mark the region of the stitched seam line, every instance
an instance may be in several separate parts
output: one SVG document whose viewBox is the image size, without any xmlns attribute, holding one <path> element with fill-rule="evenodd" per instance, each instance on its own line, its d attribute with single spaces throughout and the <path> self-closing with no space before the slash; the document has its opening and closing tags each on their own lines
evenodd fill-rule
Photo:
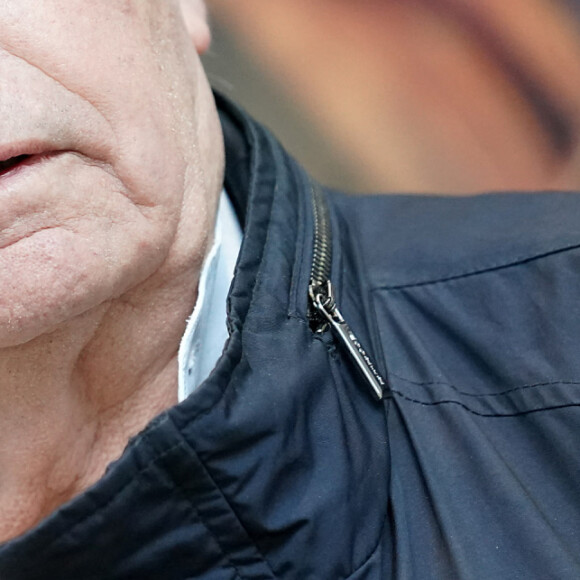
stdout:
<svg viewBox="0 0 580 580">
<path fill-rule="evenodd" d="M 190 424 L 195 421 L 200 417 L 209 415 L 222 400 L 226 395 L 229 390 L 230 382 L 226 383 L 221 390 L 221 391 L 214 401 L 206 407 L 200 410 L 196 413 L 192 413 L 188 422 Z M 252 290 L 252 295 L 249 299 L 248 312 L 255 301 L 255 295 L 260 283 L 260 268 L 256 275 L 255 285 Z M 270 228 L 268 229 L 263 247 L 264 251 L 271 236 Z M 252 133 L 256 141 L 265 139 L 267 138 L 256 134 L 255 130 L 251 128 Z M 258 172 L 257 167 L 260 163 L 257 160 L 254 167 L 255 176 Z M 273 205 L 271 202 L 268 215 L 271 216 Z M 275 179 L 274 192 L 277 192 L 277 179 Z M 257 178 L 255 178 L 251 188 L 255 188 L 255 182 Z M 267 139 L 271 148 L 272 146 L 271 139 Z M 238 345 L 238 348 L 241 354 L 241 345 Z M 264 252 L 262 251 L 262 260 Z"/>
<path fill-rule="evenodd" d="M 427 382 L 415 381 L 402 376 L 392 372 L 391 371 L 390 375 L 408 383 L 419 386 L 433 386 L 437 385 L 448 386 L 459 394 L 462 395 L 475 398 L 481 398 L 501 396 L 510 394 L 515 392 L 537 388 L 559 385 L 565 385 L 580 386 L 580 382 L 563 380 L 559 381 L 552 381 L 529 384 L 514 387 L 507 390 L 495 393 L 471 393 L 460 390 L 458 387 L 451 383 L 443 381 L 433 381 Z"/>
<path fill-rule="evenodd" d="M 399 397 L 412 403 L 428 407 L 433 407 L 443 405 L 456 405 L 462 408 L 466 411 L 476 416 L 491 418 L 506 418 L 546 411 L 554 410 L 571 407 L 580 407 L 580 403 L 570 403 L 521 411 L 510 413 L 482 413 L 475 411 L 459 401 L 449 400 L 445 400 L 433 402 L 426 402 L 411 398 L 399 391 L 391 389 L 391 393 Z"/>
<path fill-rule="evenodd" d="M 512 267 L 531 262 L 569 251 L 580 249 L 580 244 L 575 244 L 565 247 L 556 249 L 532 256 L 527 257 L 523 256 L 506 263 L 502 263 L 457 274 L 451 274 L 431 280 L 390 285 L 389 284 L 379 285 L 373 289 L 378 290 L 400 290 L 408 288 L 418 287 L 438 284 L 470 277 Z"/>
<path fill-rule="evenodd" d="M 272 567 L 269 562 L 256 544 L 254 540 L 244 525 L 241 519 L 236 512 L 222 489 L 217 483 L 208 466 L 202 460 L 199 454 L 193 445 L 193 443 L 184 437 L 184 436 L 174 423 L 175 428 L 183 438 L 183 445 L 187 447 L 191 453 L 195 455 L 200 466 L 202 466 L 206 474 L 214 488 L 219 491 L 220 495 L 226 503 L 229 510 L 242 529 L 247 539 L 248 543 L 252 545 L 256 552 L 268 569 L 273 578 L 276 578 Z M 201 514 L 197 512 L 199 518 L 203 521 L 205 526 L 209 529 L 206 521 Z M 219 541 L 218 544 L 224 553 L 225 553 Z M 193 505 L 190 499 L 186 497 L 187 501 Z M 217 538 L 212 534 L 213 536 L 217 543 Z"/>
<path fill-rule="evenodd" d="M 171 446 L 159 455 L 153 458 L 144 466 L 127 482 L 113 495 L 103 504 L 89 514 L 84 515 L 69 527 L 66 531 L 67 536 L 73 534 L 81 526 L 97 514 L 107 509 L 132 487 L 139 483 L 139 476 L 149 471 L 166 456 L 173 452 L 176 448 L 183 447 L 182 441 Z M 59 542 L 60 538 L 55 538 L 47 544 L 43 551 L 54 546 Z"/>
<path fill-rule="evenodd" d="M 204 518 L 201 514 L 198 509 L 174 479 L 176 486 L 176 492 L 190 505 L 192 510 L 196 515 L 198 519 L 210 535 L 220 550 L 228 565 L 235 571 L 237 579 L 242 580 L 247 579 L 247 577 L 243 576 L 237 566 L 231 561 L 227 552 L 220 542 L 218 538 L 207 524 Z"/>
<path fill-rule="evenodd" d="M 303 266 L 308 259 L 307 254 L 307 241 L 308 235 L 313 236 L 312 232 L 307 233 L 306 229 L 307 213 L 308 212 L 307 205 L 310 201 L 309 192 L 303 175 L 299 181 L 295 168 L 290 165 L 290 160 L 285 156 L 284 164 L 296 191 L 303 191 L 304 195 L 297 194 L 297 218 L 298 222 L 296 240 L 296 248 L 292 273 L 288 314 L 289 317 L 300 317 L 298 302 L 304 298 L 299 296 L 303 288 L 301 286 L 302 278 L 301 274 Z M 304 288 L 305 296 L 306 300 L 307 288 Z"/>
</svg>

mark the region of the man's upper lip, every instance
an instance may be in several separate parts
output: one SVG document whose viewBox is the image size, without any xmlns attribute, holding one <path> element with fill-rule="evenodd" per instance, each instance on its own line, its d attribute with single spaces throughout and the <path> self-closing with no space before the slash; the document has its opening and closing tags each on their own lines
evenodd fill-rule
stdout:
<svg viewBox="0 0 580 580">
<path fill-rule="evenodd" d="M 48 155 L 58 152 L 58 148 L 48 143 L 34 141 L 36 142 L 20 142 L 16 143 L 0 144 L 0 163 L 21 157 L 23 158 L 40 155 Z"/>
</svg>

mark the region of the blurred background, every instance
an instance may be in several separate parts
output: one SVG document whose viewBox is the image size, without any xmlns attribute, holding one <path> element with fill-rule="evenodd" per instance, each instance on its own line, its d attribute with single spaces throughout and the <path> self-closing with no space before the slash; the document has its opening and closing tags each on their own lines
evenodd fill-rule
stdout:
<svg viewBox="0 0 580 580">
<path fill-rule="evenodd" d="M 213 46 L 203 59 L 213 85 L 271 128 L 293 154 L 322 182 L 350 191 L 421 192 L 459 194 L 495 190 L 580 189 L 580 0 L 215 0 L 208 0 L 214 34 Z"/>
</svg>

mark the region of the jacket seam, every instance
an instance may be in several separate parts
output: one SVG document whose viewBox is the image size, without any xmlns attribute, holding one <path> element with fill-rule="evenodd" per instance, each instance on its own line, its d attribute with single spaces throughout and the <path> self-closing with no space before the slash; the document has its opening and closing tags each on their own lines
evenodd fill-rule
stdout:
<svg viewBox="0 0 580 580">
<path fill-rule="evenodd" d="M 211 483 L 226 503 L 229 510 L 239 524 L 247 539 L 247 542 L 251 544 L 263 562 L 267 567 L 272 577 L 275 578 L 275 575 L 271 565 L 258 546 L 245 526 L 223 490 L 217 482 L 210 469 L 202 459 L 191 441 L 184 437 L 183 444 L 193 453 L 204 470 Z M 204 522 L 205 527 L 210 530 L 205 517 L 201 515 L 197 509 L 193 506 L 193 502 L 185 495 L 186 500 L 190 503 L 200 519 Z M 224 553 L 222 545 L 214 534 L 210 532 Z M 236 567 L 232 564 L 234 568 L 239 573 Z M 182 437 L 181 431 L 178 430 Z"/>
<path fill-rule="evenodd" d="M 302 272 L 304 265 L 308 263 L 307 248 L 306 240 L 308 235 L 306 230 L 307 212 L 308 212 L 307 205 L 310 200 L 310 193 L 304 177 L 299 181 L 304 182 L 299 185 L 296 172 L 290 164 L 290 160 L 285 156 L 284 163 L 294 186 L 294 190 L 303 194 L 297 193 L 298 198 L 297 207 L 297 226 L 296 245 L 290 290 L 289 311 L 287 316 L 301 318 L 298 306 L 300 299 Z"/>
<path fill-rule="evenodd" d="M 513 267 L 540 260 L 551 256 L 570 251 L 580 249 L 580 243 L 558 248 L 545 252 L 531 256 L 522 256 L 505 263 L 499 263 L 456 274 L 450 274 L 435 278 L 426 280 L 399 284 L 378 284 L 372 290 L 396 290 L 433 285 L 461 279 L 492 272 Z"/>
<path fill-rule="evenodd" d="M 391 371 L 390 375 L 408 383 L 418 386 L 433 386 L 440 385 L 449 387 L 461 395 L 469 397 L 478 398 L 495 397 L 507 395 L 520 391 L 528 390 L 538 388 L 559 385 L 565 385 L 580 386 L 580 382 L 576 381 L 562 380 L 547 381 L 530 384 L 515 386 L 503 391 L 495 393 L 472 393 L 463 391 L 453 383 L 442 381 L 416 381 L 397 374 Z"/>
<path fill-rule="evenodd" d="M 263 262 L 266 251 L 272 247 L 271 241 L 272 239 L 272 229 L 271 225 L 273 212 L 276 199 L 280 194 L 280 179 L 279 172 L 276 171 L 273 179 L 272 196 L 268 210 L 267 221 L 265 218 L 266 230 L 264 238 L 264 242 L 261 249 L 260 264 L 257 270 L 254 286 L 253 285 L 248 311 L 251 310 L 251 306 L 255 301 L 255 297 L 260 291 L 264 283 L 264 273 Z M 276 165 L 280 165 L 280 154 L 277 150 L 271 138 L 266 138 L 272 157 L 276 160 Z M 284 165 L 284 161 L 282 158 L 282 165 Z M 285 311 L 288 312 L 288 306 Z"/>
<path fill-rule="evenodd" d="M 248 577 L 242 575 L 238 568 L 230 559 L 227 551 L 225 550 L 217 536 L 212 530 L 198 509 L 187 495 L 182 489 L 180 485 L 177 482 L 176 492 L 185 500 L 197 517 L 214 541 L 218 547 L 231 569 L 235 571 L 236 577 L 240 580 L 249 580 Z"/>
<path fill-rule="evenodd" d="M 89 514 L 84 515 L 74 521 L 71 526 L 66 529 L 66 535 L 72 535 L 81 525 L 85 524 L 93 518 L 97 514 L 107 509 L 131 488 L 139 483 L 138 475 L 139 476 L 149 471 L 166 456 L 170 454 L 176 449 L 184 446 L 183 441 L 173 445 L 158 455 L 154 457 L 135 474 L 103 504 Z M 58 544 L 62 537 L 60 536 L 51 540 L 43 549 L 43 551 Z"/>
<path fill-rule="evenodd" d="M 66 531 L 64 536 L 69 537 L 74 534 L 79 527 L 88 523 L 99 514 L 108 509 L 131 489 L 139 483 L 139 476 L 149 471 L 157 464 L 174 451 L 179 448 L 184 448 L 188 445 L 182 441 L 173 445 L 152 459 L 134 474 L 131 480 L 127 482 L 103 504 L 89 514 L 83 516 L 75 521 Z M 237 568 L 229 559 L 218 539 L 206 523 L 204 519 L 180 487 L 178 486 L 174 489 L 174 493 L 179 493 L 183 498 L 192 508 L 199 520 L 211 536 L 231 567 L 235 572 L 238 580 L 244 580 L 244 576 L 242 576 Z M 42 551 L 55 547 L 62 539 L 64 535 L 60 535 L 45 545 Z"/>
<path fill-rule="evenodd" d="M 444 400 L 431 402 L 427 402 L 412 398 L 395 389 L 391 389 L 391 393 L 409 402 L 427 407 L 435 407 L 445 405 L 455 405 L 460 407 L 471 414 L 479 417 L 490 418 L 507 418 L 531 414 L 540 412 L 549 411 L 572 407 L 580 407 L 580 402 L 571 403 L 524 410 L 511 413 L 482 413 L 472 409 L 460 401 L 452 400 Z"/>
<path fill-rule="evenodd" d="M 220 403 L 229 391 L 230 381 L 228 381 L 221 390 L 218 396 L 205 407 L 198 410 L 192 413 L 188 421 L 190 424 L 202 417 L 209 415 Z M 249 300 L 247 311 L 250 311 L 252 305 L 255 301 L 255 297 L 262 282 L 263 274 L 261 265 L 256 273 L 255 281 Z M 260 173 L 258 167 L 260 163 L 257 152 L 254 156 L 254 162 L 252 168 L 252 173 L 254 177 L 252 180 L 252 196 L 256 187 L 257 175 Z M 268 227 L 262 247 L 262 252 L 260 258 L 260 264 L 262 263 L 265 249 L 269 244 L 272 229 Z M 272 190 L 274 196 L 278 194 L 278 175 L 276 174 Z M 270 224 L 273 207 L 273 200 L 270 204 L 266 221 Z M 271 140 L 267 139 L 270 147 L 273 148 Z M 258 136 L 253 134 L 255 141 L 258 141 Z M 230 342 L 235 334 L 231 334 Z M 239 329 L 238 325 L 235 329 Z"/>
</svg>

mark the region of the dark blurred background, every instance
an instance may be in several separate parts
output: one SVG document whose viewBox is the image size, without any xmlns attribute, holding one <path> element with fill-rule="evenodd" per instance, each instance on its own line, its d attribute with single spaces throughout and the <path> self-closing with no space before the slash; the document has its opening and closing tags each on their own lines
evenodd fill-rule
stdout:
<svg viewBox="0 0 580 580">
<path fill-rule="evenodd" d="M 213 85 L 272 128 L 294 155 L 321 181 L 348 190 L 465 193 L 494 190 L 580 189 L 580 30 L 576 0 L 275 0 L 208 0 L 214 31 L 214 44 L 204 59 Z"/>
</svg>

